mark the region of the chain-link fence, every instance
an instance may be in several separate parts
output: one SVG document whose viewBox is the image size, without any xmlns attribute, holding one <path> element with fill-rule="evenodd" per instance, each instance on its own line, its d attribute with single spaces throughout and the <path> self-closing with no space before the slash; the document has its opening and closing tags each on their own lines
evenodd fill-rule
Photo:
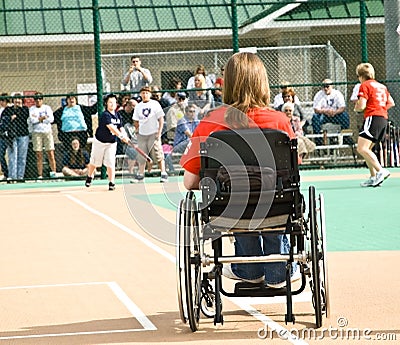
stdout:
<svg viewBox="0 0 400 345">
<path fill-rule="evenodd" d="M 142 66 L 150 69 L 154 79 L 152 83 L 165 91 L 171 90 L 170 80 L 174 77 L 181 78 L 184 89 L 197 64 L 204 65 L 207 73 L 213 80 L 220 76 L 220 68 L 227 60 L 236 46 L 257 52 L 267 66 L 271 87 L 271 101 L 281 91 L 280 84 L 286 80 L 293 86 L 309 121 L 313 113 L 312 102 L 324 79 L 331 79 L 333 86 L 343 94 L 349 116 L 349 127 L 355 141 L 363 116 L 353 112 L 350 96 L 356 83 L 355 68 L 365 58 L 375 66 L 377 79 L 386 82 L 396 101 L 400 102 L 397 92 L 399 79 L 399 37 L 396 32 L 399 3 L 379 0 L 361 1 L 340 0 L 307 2 L 246 0 L 237 1 L 205 0 L 136 1 L 132 0 L 99 1 L 29 0 L 2 1 L 0 5 L 0 92 L 9 94 L 22 93 L 27 106 L 33 106 L 32 94 L 37 91 L 44 93 L 44 102 L 55 111 L 64 105 L 66 94 L 76 94 L 81 105 L 92 105 L 103 92 L 124 93 L 121 81 L 130 64 L 130 57 L 134 55 L 141 57 Z M 52 124 L 56 146 L 57 173 L 61 174 L 64 149 L 60 141 L 57 125 Z M 29 148 L 25 178 L 37 178 L 36 155 Z M 99 13 L 100 38 L 94 34 L 94 13 Z M 96 84 L 96 69 L 101 65 L 103 83 L 99 89 Z M 400 121 L 396 108 L 390 112 L 391 120 L 396 127 Z M 97 53 L 94 44 L 98 38 L 102 52 Z M 49 173 L 48 163 L 44 152 L 45 169 L 44 176 Z M 9 158 L 2 147 L 3 166 Z M 96 127 L 97 115 L 92 115 L 92 128 Z M 316 160 L 317 164 L 326 164 L 324 160 Z M 310 132 L 314 129 L 310 123 Z"/>
</svg>

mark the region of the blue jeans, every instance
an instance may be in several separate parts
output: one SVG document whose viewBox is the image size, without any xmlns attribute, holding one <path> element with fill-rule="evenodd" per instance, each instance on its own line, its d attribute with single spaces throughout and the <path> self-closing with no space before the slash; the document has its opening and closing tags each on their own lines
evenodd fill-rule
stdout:
<svg viewBox="0 0 400 345">
<path fill-rule="evenodd" d="M 5 158 L 5 156 L 7 148 L 7 142 L 4 140 L 0 139 L 0 161 L 1 169 L 4 175 L 4 177 L 8 178 L 8 167 L 7 162 Z"/>
<path fill-rule="evenodd" d="M 259 256 L 273 254 L 289 254 L 290 244 L 285 235 L 273 234 L 261 236 L 235 236 L 235 256 Z M 271 262 L 267 263 L 258 263 L 232 264 L 231 266 L 232 272 L 241 278 L 252 280 L 265 276 L 265 283 L 270 284 L 275 284 L 280 283 L 286 280 L 286 262 Z M 291 274 L 295 271 L 296 264 L 294 264 Z"/>
<path fill-rule="evenodd" d="M 26 162 L 29 143 L 29 136 L 16 137 L 12 142 L 12 146 L 8 146 L 7 151 L 9 159 L 9 178 L 14 179 L 23 179 L 25 174 Z"/>
<path fill-rule="evenodd" d="M 167 167 L 169 172 L 174 172 L 175 170 L 174 168 L 171 154 L 164 154 L 164 159 L 166 167 Z"/>
<path fill-rule="evenodd" d="M 336 115 L 332 117 L 329 117 L 325 115 L 321 114 L 313 114 L 312 121 L 313 133 L 316 134 L 320 134 L 321 132 L 321 128 L 323 124 L 330 123 L 337 124 L 341 126 L 341 129 L 346 129 L 350 127 L 350 121 L 349 116 L 347 112 L 343 112 L 341 113 Z"/>
</svg>

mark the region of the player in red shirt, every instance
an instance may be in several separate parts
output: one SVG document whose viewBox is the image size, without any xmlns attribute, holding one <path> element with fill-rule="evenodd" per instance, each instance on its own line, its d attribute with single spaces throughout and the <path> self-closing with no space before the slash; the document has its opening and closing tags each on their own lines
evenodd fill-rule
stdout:
<svg viewBox="0 0 400 345">
<path fill-rule="evenodd" d="M 361 83 L 358 95 L 358 101 L 356 102 L 354 110 L 357 112 L 364 112 L 364 122 L 359 134 L 357 150 L 365 160 L 370 172 L 369 179 L 361 183 L 361 187 L 377 187 L 391 174 L 388 170 L 382 167 L 372 149 L 375 144 L 381 141 L 385 133 L 387 124 L 388 116 L 387 110 L 395 105 L 393 99 L 384 85 L 375 80 L 375 72 L 373 66 L 368 63 L 362 63 L 357 66 L 356 71 L 358 78 Z"/>
<path fill-rule="evenodd" d="M 180 162 L 184 169 L 184 184 L 187 189 L 199 189 L 200 156 L 199 151 L 201 142 L 205 141 L 212 132 L 230 129 L 249 128 L 253 127 L 277 129 L 287 132 L 290 138 L 295 138 L 289 119 L 284 113 L 269 109 L 270 93 L 267 74 L 264 64 L 254 53 L 237 53 L 230 58 L 225 67 L 225 71 L 223 91 L 225 105 L 214 110 L 204 117 L 194 132 L 185 152 L 182 157 Z M 232 264 L 223 266 L 222 274 L 227 278 L 246 281 L 252 283 L 264 282 L 268 287 L 279 288 L 285 286 L 286 269 L 284 261 L 275 263 L 255 264 Z M 249 238 L 242 236 L 235 237 L 235 255 L 239 256 L 248 255 L 263 255 L 288 253 L 290 246 L 286 236 L 269 234 L 265 236 L 249 236 Z M 292 271 L 292 280 L 299 278 L 297 265 L 294 265 Z"/>
</svg>

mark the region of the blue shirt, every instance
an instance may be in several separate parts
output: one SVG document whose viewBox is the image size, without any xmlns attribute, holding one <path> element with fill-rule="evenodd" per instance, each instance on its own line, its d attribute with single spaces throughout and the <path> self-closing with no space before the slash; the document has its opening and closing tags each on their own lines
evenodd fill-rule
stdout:
<svg viewBox="0 0 400 345">
<path fill-rule="evenodd" d="M 61 118 L 62 124 L 62 131 L 64 132 L 81 131 L 85 131 L 87 130 L 87 126 L 80 105 L 76 105 L 72 107 L 65 107 L 63 110 Z"/>
<path fill-rule="evenodd" d="M 189 130 L 192 134 L 199 123 L 199 120 L 194 120 L 190 121 L 185 117 L 184 117 L 177 122 L 177 127 L 175 133 L 174 142 L 173 146 L 177 146 L 180 143 L 188 139 L 190 138 L 185 134 L 185 131 Z"/>
<path fill-rule="evenodd" d="M 111 133 L 111 132 L 107 126 L 107 125 L 112 124 L 116 126 L 119 130 L 122 126 L 122 119 L 119 113 L 117 113 L 113 114 L 106 110 L 101 115 L 99 119 L 99 124 L 95 134 L 96 139 L 104 143 L 112 143 L 116 142 L 117 136 Z"/>
</svg>

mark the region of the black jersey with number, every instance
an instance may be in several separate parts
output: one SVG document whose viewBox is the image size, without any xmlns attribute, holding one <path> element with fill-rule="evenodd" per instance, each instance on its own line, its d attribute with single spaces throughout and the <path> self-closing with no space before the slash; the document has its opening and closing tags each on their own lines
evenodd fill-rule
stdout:
<svg viewBox="0 0 400 345">
<path fill-rule="evenodd" d="M 117 113 L 113 114 L 108 111 L 104 111 L 101 115 L 99 119 L 99 124 L 95 134 L 97 140 L 104 143 L 112 143 L 116 142 L 117 136 L 113 135 L 107 126 L 107 125 L 112 124 L 116 126 L 119 130 L 122 126 L 122 120 L 120 114 Z"/>
</svg>

